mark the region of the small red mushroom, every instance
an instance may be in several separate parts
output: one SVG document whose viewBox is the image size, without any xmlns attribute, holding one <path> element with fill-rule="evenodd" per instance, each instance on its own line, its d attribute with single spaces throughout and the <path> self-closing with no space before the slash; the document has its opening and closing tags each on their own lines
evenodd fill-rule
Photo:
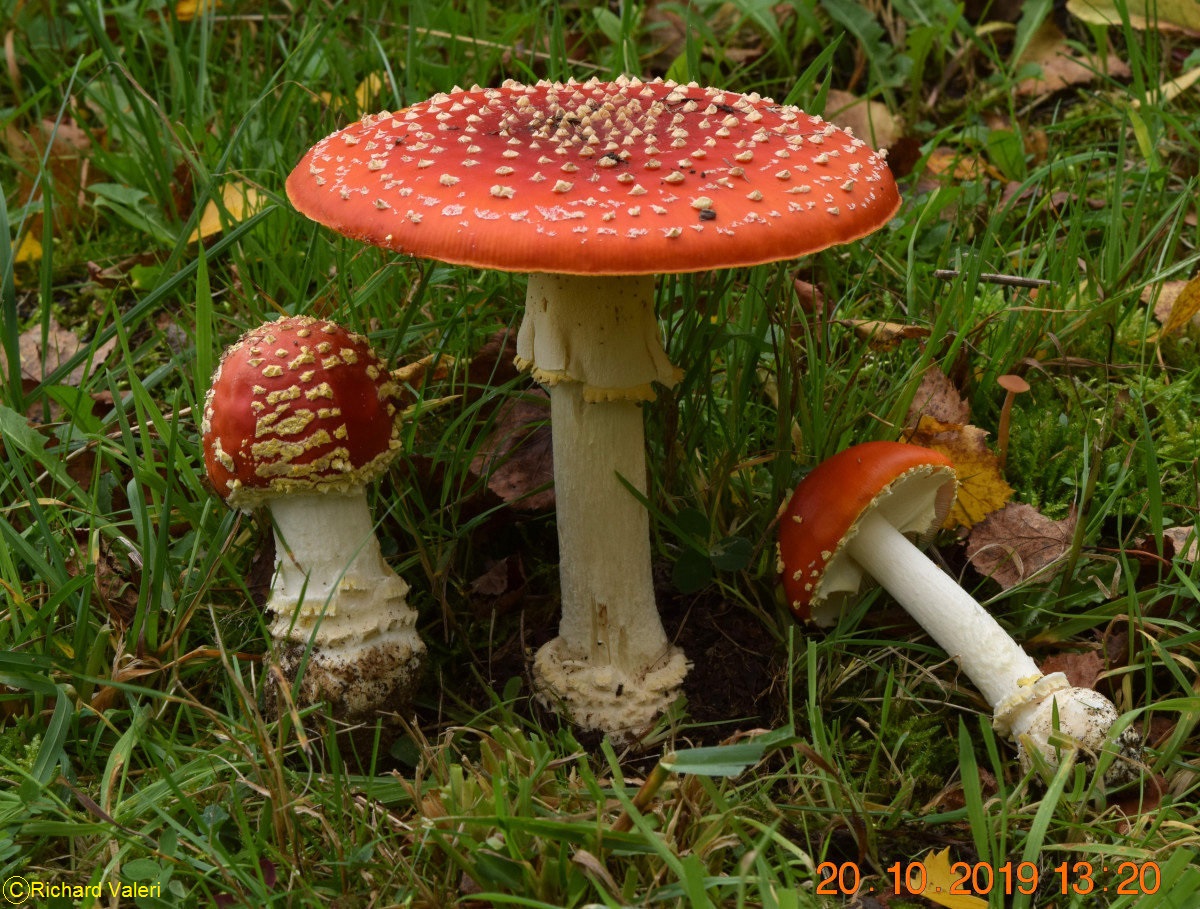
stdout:
<svg viewBox="0 0 1200 909">
<path fill-rule="evenodd" d="M 544 699 L 563 704 L 575 723 L 626 738 L 644 728 L 677 697 L 688 665 L 682 651 L 668 640 L 654 604 L 648 512 L 624 485 L 646 494 L 645 439 L 640 403 L 654 397 L 653 383 L 672 386 L 680 375 L 662 348 L 654 312 L 655 275 L 757 264 L 792 258 L 860 238 L 888 222 L 900 199 L 884 160 L 857 138 L 801 110 L 760 97 L 689 84 L 621 78 L 614 81 L 506 83 L 499 88 L 456 89 L 399 111 L 370 116 L 318 142 L 288 177 L 287 192 L 297 210 L 343 234 L 405 253 L 471 266 L 530 272 L 524 320 L 517 338 L 517 362 L 550 389 L 563 613 L 559 636 L 538 651 L 533 674 Z"/>
<path fill-rule="evenodd" d="M 419 675 L 425 648 L 415 630 L 416 613 L 406 604 L 407 585 L 383 560 L 367 503 L 366 489 L 399 452 L 398 388 L 366 339 L 333 323 L 309 317 L 289 317 L 249 330 L 222 355 L 205 402 L 201 428 L 206 470 L 216 492 L 232 506 L 248 511 L 264 505 L 270 509 L 276 537 L 276 567 L 267 608 L 275 616 L 271 626 L 284 676 L 293 684 L 303 667 L 300 703 L 328 702 L 334 715 L 347 721 L 371 720 L 378 711 L 405 708 Z"/>
<path fill-rule="evenodd" d="M 984 608 L 916 548 L 906 535 L 923 536 L 939 529 L 954 501 L 957 479 L 951 460 L 938 452 L 909 444 L 881 441 L 852 446 L 821 463 L 801 481 L 781 512 L 779 530 L 780 573 L 790 606 L 797 617 L 828 625 L 868 576 L 886 590 L 962 668 L 994 710 L 994 728 L 1018 743 L 1022 764 L 1027 767 L 1031 748 L 1055 767 L 1061 750 L 1073 747 L 1093 756 L 1109 745 L 1106 737 L 1119 716 L 1114 705 L 1098 692 L 1071 686 L 1063 672 L 1046 675 Z M 1133 777 L 1140 758 L 1140 736 L 1129 726 L 1112 743 L 1120 757 L 1110 766 L 1109 782 L 1121 782 Z"/>
</svg>

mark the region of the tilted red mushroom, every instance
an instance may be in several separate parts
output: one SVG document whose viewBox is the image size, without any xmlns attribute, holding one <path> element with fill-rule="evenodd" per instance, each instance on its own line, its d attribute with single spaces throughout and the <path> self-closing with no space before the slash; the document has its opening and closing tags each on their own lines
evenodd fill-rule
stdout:
<svg viewBox="0 0 1200 909">
<path fill-rule="evenodd" d="M 416 612 L 405 601 L 409 586 L 383 561 L 365 491 L 398 453 L 398 388 L 366 339 L 326 320 L 292 316 L 249 330 L 223 354 L 206 398 L 201 429 L 206 468 L 215 489 L 230 505 L 247 511 L 267 505 L 275 527 L 276 567 L 267 608 L 274 616 L 271 628 L 284 677 L 293 684 L 303 666 L 299 700 L 304 704 L 328 702 L 335 717 L 353 722 L 372 719 L 378 712 L 406 709 L 422 667 L 425 648 L 415 629 Z"/>
<path fill-rule="evenodd" d="M 518 362 L 550 389 L 563 607 L 560 635 L 538 652 L 533 674 L 544 697 L 563 703 L 578 725 L 625 736 L 644 727 L 677 697 L 687 666 L 683 653 L 667 639 L 655 606 L 647 511 L 622 483 L 646 493 L 644 430 L 639 403 L 653 397 L 652 383 L 672 386 L 679 376 L 662 347 L 654 314 L 655 274 L 750 265 L 791 258 L 863 237 L 888 221 L 900 202 L 894 182 L 882 159 L 852 135 L 798 109 L 762 98 L 698 86 L 623 78 L 612 82 L 506 84 L 496 89 L 453 90 L 399 111 L 370 116 L 322 140 L 303 158 L 286 183 L 296 209 L 348 236 L 407 253 L 459 264 L 530 273 L 525 316 L 518 335 Z"/>
<path fill-rule="evenodd" d="M 957 482 L 951 461 L 939 452 L 912 445 L 881 441 L 852 446 L 821 463 L 800 482 L 781 512 L 779 531 L 780 572 L 789 604 L 798 617 L 830 625 L 867 576 L 875 580 L 952 656 L 994 709 L 994 727 L 1017 742 L 1023 765 L 1028 766 L 1028 748 L 1036 749 L 1051 766 L 1057 766 L 1059 748 L 1072 743 L 1088 755 L 1099 754 L 1118 715 L 1113 703 L 1094 690 L 1072 687 L 1062 672 L 1044 675 L 1032 659 L 977 602 L 916 548 L 906 535 L 925 535 L 940 528 L 954 500 Z M 1109 782 L 1121 782 L 1136 773 L 1141 740 L 1131 726 L 1114 740 L 1119 756 L 1110 769 Z"/>
</svg>

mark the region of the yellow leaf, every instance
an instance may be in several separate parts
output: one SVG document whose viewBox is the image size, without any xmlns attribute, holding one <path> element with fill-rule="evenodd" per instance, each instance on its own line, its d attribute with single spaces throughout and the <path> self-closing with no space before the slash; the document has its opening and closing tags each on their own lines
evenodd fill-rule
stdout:
<svg viewBox="0 0 1200 909">
<path fill-rule="evenodd" d="M 202 213 L 199 224 L 189 237 L 188 243 L 220 233 L 225 227 L 225 218 L 234 223 L 244 220 L 263 208 L 268 200 L 251 186 L 241 181 L 232 183 L 227 183 L 222 190 L 222 205 L 218 206 L 215 200 L 210 200 Z"/>
<path fill-rule="evenodd" d="M 384 79 L 379 73 L 371 72 L 358 85 L 355 92 L 355 101 L 360 114 L 374 108 L 371 104 L 374 97 L 384 89 Z"/>
<path fill-rule="evenodd" d="M 1181 31 L 1200 35 L 1200 3 L 1195 0 L 1157 0 L 1153 3 L 1146 0 L 1129 0 L 1119 5 L 1126 8 L 1129 22 L 1133 28 L 1142 30 L 1155 29 L 1162 31 Z M 1116 0 L 1068 0 L 1067 9 L 1076 17 L 1087 23 L 1099 25 L 1121 25 L 1122 17 Z"/>
<path fill-rule="evenodd" d="M 372 100 L 383 91 L 386 86 L 384 76 L 376 72 L 371 72 L 355 88 L 353 107 L 345 95 L 336 95 L 332 92 L 319 92 L 318 97 L 327 105 L 333 107 L 344 108 L 353 114 L 361 114 L 378 110 L 378 106 Z"/>
<path fill-rule="evenodd" d="M 1172 303 L 1161 334 L 1165 336 L 1182 330 L 1200 310 L 1200 276 L 1189 281 L 1180 291 Z"/>
<path fill-rule="evenodd" d="M 919 896 L 948 909 L 988 909 L 988 900 L 979 897 L 950 892 L 954 890 L 963 890 L 962 874 L 952 870 L 949 855 L 949 846 L 936 854 L 932 849 L 922 861 L 925 868 L 926 886 Z"/>
<path fill-rule="evenodd" d="M 928 337 L 931 329 L 921 326 L 880 320 L 864 319 L 838 319 L 837 323 L 852 328 L 859 338 L 867 341 L 871 349 L 882 350 L 892 349 L 904 340 Z"/>
<path fill-rule="evenodd" d="M 1200 78 L 1200 66 L 1165 82 L 1159 88 L 1156 102 L 1165 104 L 1173 101 L 1193 86 Z M 1133 99 L 1132 106 L 1136 108 L 1141 106 L 1140 99 Z"/>
<path fill-rule="evenodd" d="M 43 248 L 41 244 L 30 232 L 26 232 L 23 237 L 15 253 L 14 260 L 18 264 L 22 263 L 31 264 L 37 262 L 42 258 Z"/>
<path fill-rule="evenodd" d="M 220 5 L 220 0 L 179 0 L 175 8 L 175 14 L 178 21 L 183 22 L 189 22 L 202 15 L 216 10 Z"/>
<path fill-rule="evenodd" d="M 948 456 L 954 464 L 959 483 L 957 497 L 944 526 L 948 528 L 973 526 L 989 514 L 1003 507 L 1014 493 L 1004 478 L 998 459 L 986 444 L 986 431 L 969 424 L 945 423 L 927 415 L 923 415 L 904 441 L 936 450 Z"/>
</svg>

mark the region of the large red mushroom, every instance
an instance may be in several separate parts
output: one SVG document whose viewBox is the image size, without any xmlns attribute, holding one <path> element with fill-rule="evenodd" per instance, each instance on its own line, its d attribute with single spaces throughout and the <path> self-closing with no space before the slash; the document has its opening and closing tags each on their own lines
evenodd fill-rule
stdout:
<svg viewBox="0 0 1200 909">
<path fill-rule="evenodd" d="M 638 497 L 647 491 L 642 402 L 654 397 L 653 385 L 673 386 L 679 375 L 663 349 L 654 312 L 655 275 L 765 263 L 799 256 L 862 237 L 886 223 L 900 203 L 895 183 L 881 157 L 852 135 L 794 107 L 763 98 L 689 84 L 625 78 L 453 90 L 402 110 L 369 116 L 325 138 L 306 154 L 286 182 L 289 197 L 300 212 L 351 237 L 410 254 L 458 264 L 531 273 L 517 361 L 550 389 L 563 613 L 558 636 L 538 651 L 533 671 L 543 697 L 563 704 L 577 724 L 625 737 L 638 733 L 676 698 L 687 668 L 685 656 L 667 637 L 657 613 L 652 580 L 648 516 Z"/>
<path fill-rule="evenodd" d="M 205 402 L 201 428 L 206 470 L 215 490 L 231 506 L 249 511 L 264 505 L 270 510 L 276 541 L 275 573 L 268 603 L 279 663 L 289 685 L 299 680 L 300 704 L 328 703 L 334 716 L 352 723 L 374 719 L 379 712 L 406 709 L 420 674 L 425 648 L 415 629 L 416 614 L 407 603 L 408 585 L 383 559 L 365 494 L 368 485 L 383 473 L 400 449 L 397 406 L 399 389 L 366 339 L 326 320 L 292 316 L 249 330 L 223 354 Z M 277 691 L 268 687 L 268 701 L 277 705 Z"/>
</svg>

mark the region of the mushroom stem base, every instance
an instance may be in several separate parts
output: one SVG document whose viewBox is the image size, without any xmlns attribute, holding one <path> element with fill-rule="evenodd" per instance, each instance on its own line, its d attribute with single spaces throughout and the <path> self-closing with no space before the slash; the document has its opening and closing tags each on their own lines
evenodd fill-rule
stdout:
<svg viewBox="0 0 1200 909">
<path fill-rule="evenodd" d="M 288 640 L 277 647 L 276 657 L 282 677 L 269 679 L 266 701 L 269 715 L 279 716 L 285 708 L 278 689 L 281 683 L 287 684 L 297 705 L 303 707 L 323 702 L 334 719 L 348 723 L 372 723 L 379 715 L 407 713 L 424 669 L 424 650 L 415 651 L 405 634 L 378 637 L 368 643 L 332 648 L 314 647 Z"/>
<path fill-rule="evenodd" d="M 354 721 L 369 719 L 378 711 L 403 710 L 420 677 L 426 649 L 416 630 L 417 613 L 407 604 L 408 585 L 383 559 L 363 489 L 348 495 L 335 493 L 288 496 L 272 502 L 271 509 L 276 529 L 276 572 L 267 608 L 275 615 L 269 629 L 277 644 L 280 666 L 287 683 L 294 685 L 299 674 L 303 673 L 297 693 L 300 707 L 326 700 L 334 716 Z"/>
<path fill-rule="evenodd" d="M 548 706 L 562 709 L 578 728 L 606 733 L 616 741 L 631 741 L 640 738 L 680 695 L 689 664 L 680 648 L 670 647 L 659 661 L 636 675 L 606 664 L 597 664 L 573 657 L 565 640 L 559 637 L 540 648 L 536 656 L 533 670 L 539 701 Z"/>
</svg>

